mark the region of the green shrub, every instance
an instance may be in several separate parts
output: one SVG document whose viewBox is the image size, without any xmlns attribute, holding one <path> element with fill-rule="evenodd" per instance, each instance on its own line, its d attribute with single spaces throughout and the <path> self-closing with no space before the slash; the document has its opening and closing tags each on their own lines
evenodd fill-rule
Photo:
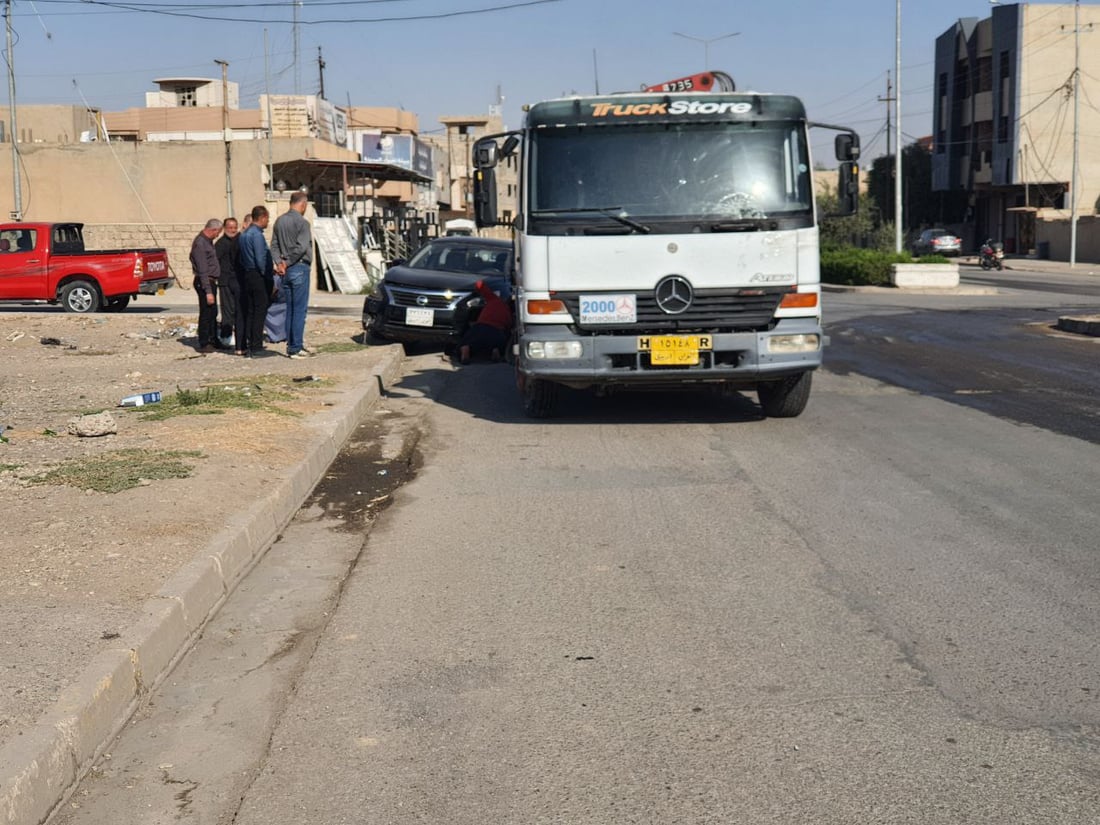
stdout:
<svg viewBox="0 0 1100 825">
<path fill-rule="evenodd" d="M 891 265 L 897 263 L 911 263 L 913 259 L 908 253 L 884 252 L 853 247 L 822 249 L 820 256 L 821 280 L 825 283 L 844 285 L 889 285 L 891 281 Z"/>
</svg>

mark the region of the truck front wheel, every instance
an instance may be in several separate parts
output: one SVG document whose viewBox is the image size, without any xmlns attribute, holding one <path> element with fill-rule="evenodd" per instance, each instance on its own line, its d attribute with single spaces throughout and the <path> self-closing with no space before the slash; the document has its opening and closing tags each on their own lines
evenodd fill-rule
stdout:
<svg viewBox="0 0 1100 825">
<path fill-rule="evenodd" d="M 60 302 L 66 311 L 74 313 L 93 313 L 99 308 L 100 300 L 98 289 L 92 282 L 81 280 L 77 280 L 65 284 L 60 291 Z"/>
<path fill-rule="evenodd" d="M 531 377 L 517 371 L 517 382 L 521 395 L 524 412 L 528 417 L 541 419 L 550 417 L 554 414 L 557 403 L 558 393 L 558 385 L 553 383 Z"/>
<path fill-rule="evenodd" d="M 805 372 L 798 375 L 771 382 L 761 382 L 757 387 L 757 394 L 762 410 L 767 417 L 785 418 L 799 416 L 806 408 L 810 395 L 812 380 L 812 372 Z"/>
</svg>

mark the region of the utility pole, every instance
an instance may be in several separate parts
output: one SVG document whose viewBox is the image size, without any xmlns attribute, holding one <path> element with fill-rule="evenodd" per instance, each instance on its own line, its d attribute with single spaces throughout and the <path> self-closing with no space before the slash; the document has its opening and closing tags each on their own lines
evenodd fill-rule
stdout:
<svg viewBox="0 0 1100 825">
<path fill-rule="evenodd" d="M 8 72 L 10 139 L 12 147 L 14 206 L 10 219 L 16 221 L 21 221 L 23 217 L 21 200 L 21 178 L 20 161 L 17 140 L 18 135 L 17 124 L 14 59 L 13 52 L 13 34 L 11 22 L 11 10 L 12 0 L 5 0 L 6 53 Z"/>
<path fill-rule="evenodd" d="M 267 140 L 268 148 L 268 180 L 267 191 L 272 194 L 275 190 L 275 182 L 273 168 L 273 138 L 274 126 L 273 122 L 270 83 L 269 48 L 268 38 L 268 29 L 264 28 L 264 60 L 266 110 L 268 130 Z"/>
<path fill-rule="evenodd" d="M 227 207 L 227 216 L 235 216 L 233 208 L 231 149 L 232 135 L 229 127 L 228 110 L 228 85 L 227 74 L 229 65 L 227 61 L 215 59 L 215 63 L 221 66 L 222 76 L 222 109 L 223 137 L 225 148 L 226 197 Z"/>
<path fill-rule="evenodd" d="M 1074 13 L 1074 60 L 1073 87 L 1074 109 L 1073 146 L 1071 181 L 1071 212 L 1070 267 L 1074 268 L 1076 264 L 1079 197 L 1079 152 L 1080 130 L 1080 34 L 1082 30 L 1079 17 L 1080 7 L 1080 0 L 1075 0 Z M 1091 22 L 1084 30 L 1089 32 L 1093 29 Z"/>
<path fill-rule="evenodd" d="M 318 45 L 318 56 L 317 60 L 319 69 L 320 84 L 319 93 L 319 97 L 323 99 L 325 98 L 324 76 L 324 72 L 326 65 L 322 55 L 322 47 Z"/>
<path fill-rule="evenodd" d="M 878 101 L 887 104 L 886 111 L 886 154 L 889 158 L 891 154 L 892 139 L 891 128 L 891 108 L 890 104 L 894 102 L 895 98 L 892 94 L 891 74 L 888 69 L 887 76 L 886 97 L 878 97 Z"/>
<path fill-rule="evenodd" d="M 300 36 L 299 9 L 301 5 L 301 0 L 291 0 L 293 9 L 293 25 L 292 29 L 293 45 L 294 85 L 294 95 L 301 95 L 301 73 L 300 50 Z"/>
</svg>

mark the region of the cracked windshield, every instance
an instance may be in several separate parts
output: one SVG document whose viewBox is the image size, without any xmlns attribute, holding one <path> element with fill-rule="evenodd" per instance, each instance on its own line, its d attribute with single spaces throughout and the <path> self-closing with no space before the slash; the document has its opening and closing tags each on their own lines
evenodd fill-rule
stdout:
<svg viewBox="0 0 1100 825">
<path fill-rule="evenodd" d="M 812 210 L 808 154 L 802 129 L 796 124 L 665 124 L 587 129 L 567 128 L 539 133 L 534 142 L 532 209 L 543 213 L 612 210 L 617 214 L 640 217 L 713 218 L 738 220 L 788 216 Z M 601 220 L 599 214 L 579 218 Z"/>
</svg>

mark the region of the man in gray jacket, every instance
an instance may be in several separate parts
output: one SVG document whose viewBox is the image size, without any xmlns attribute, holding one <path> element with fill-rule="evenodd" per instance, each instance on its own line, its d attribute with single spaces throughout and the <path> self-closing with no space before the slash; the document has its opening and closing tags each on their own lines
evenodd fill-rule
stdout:
<svg viewBox="0 0 1100 825">
<path fill-rule="evenodd" d="M 304 216 L 308 203 L 308 194 L 300 191 L 291 195 L 289 210 L 276 220 L 273 228 L 271 249 L 276 271 L 283 276 L 282 288 L 286 304 L 287 347 L 286 354 L 292 358 L 306 358 L 310 353 L 304 347 L 304 331 L 310 285 L 313 246 L 310 225 Z"/>
</svg>

